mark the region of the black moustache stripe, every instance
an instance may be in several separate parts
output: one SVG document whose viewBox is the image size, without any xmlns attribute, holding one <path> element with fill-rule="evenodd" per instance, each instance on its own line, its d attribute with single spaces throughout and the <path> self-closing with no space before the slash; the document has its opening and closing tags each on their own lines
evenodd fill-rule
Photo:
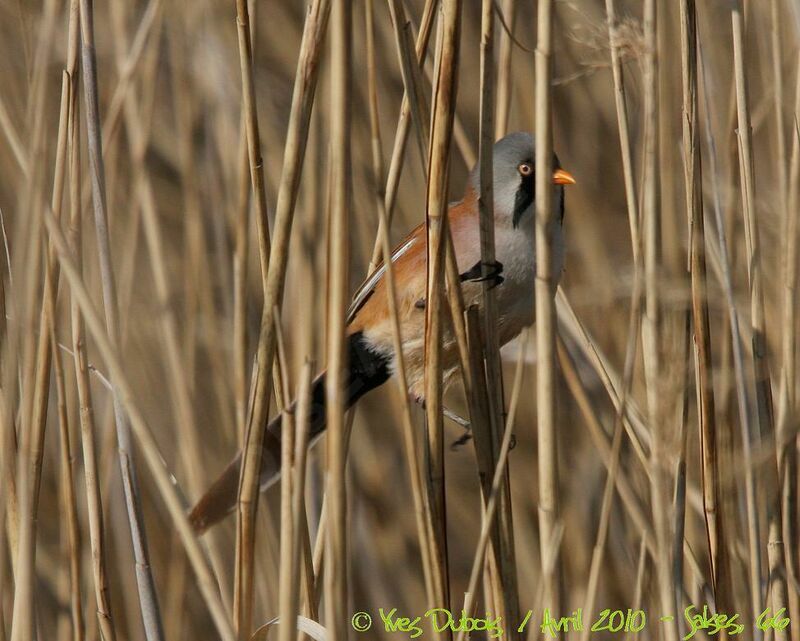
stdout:
<svg viewBox="0 0 800 641">
<path fill-rule="evenodd" d="M 513 227 L 517 228 L 520 220 L 523 214 L 534 201 L 535 195 L 534 179 L 532 175 L 521 177 L 520 186 L 516 192 L 513 212 L 512 223 Z"/>
</svg>

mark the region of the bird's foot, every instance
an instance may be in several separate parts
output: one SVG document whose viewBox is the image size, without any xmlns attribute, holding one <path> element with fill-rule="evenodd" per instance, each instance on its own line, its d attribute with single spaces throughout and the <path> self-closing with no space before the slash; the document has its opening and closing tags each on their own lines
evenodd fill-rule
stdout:
<svg viewBox="0 0 800 641">
<path fill-rule="evenodd" d="M 450 446 L 451 451 L 456 451 L 460 449 L 464 445 L 471 440 L 472 437 L 471 432 L 467 429 L 465 429 L 464 433 L 457 439 L 452 442 Z"/>
<path fill-rule="evenodd" d="M 467 271 L 459 275 L 462 282 L 490 282 L 489 290 L 495 288 L 505 280 L 502 275 L 503 265 L 499 261 L 487 262 L 478 261 Z"/>
<path fill-rule="evenodd" d="M 471 439 L 471 422 L 446 407 L 442 407 L 443 416 L 449 419 L 464 430 L 463 434 L 451 444 L 451 450 L 455 450 L 466 443 Z M 420 405 L 422 409 L 425 409 L 425 400 L 421 397 L 413 396 L 413 401 Z"/>
<path fill-rule="evenodd" d="M 446 407 L 443 408 L 444 415 L 463 429 L 463 434 L 457 439 L 450 444 L 450 450 L 455 451 L 465 444 L 472 438 L 471 431 L 471 422 L 460 416 Z"/>
</svg>

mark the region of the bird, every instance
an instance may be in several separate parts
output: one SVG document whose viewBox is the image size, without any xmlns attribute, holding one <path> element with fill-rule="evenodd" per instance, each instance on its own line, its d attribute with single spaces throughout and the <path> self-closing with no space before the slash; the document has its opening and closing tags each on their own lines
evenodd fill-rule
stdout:
<svg viewBox="0 0 800 641">
<path fill-rule="evenodd" d="M 496 261 L 490 265 L 482 264 L 479 229 L 479 163 L 470 171 L 462 199 L 448 206 L 447 214 L 465 305 L 481 305 L 484 280 L 495 290 L 498 314 L 497 331 L 500 344 L 506 344 L 534 322 L 535 239 L 534 224 L 535 180 L 535 138 L 527 132 L 514 132 L 498 140 L 493 146 L 493 179 Z M 379 265 L 355 293 L 347 317 L 346 333 L 347 369 L 344 379 L 346 407 L 351 407 L 368 392 L 382 385 L 394 374 L 395 362 L 392 321 L 389 309 L 385 265 Z M 402 340 L 402 348 L 410 397 L 424 403 L 424 336 L 427 277 L 427 228 L 422 222 L 390 254 L 394 272 Z M 242 456 L 240 452 L 190 511 L 189 519 L 195 531 L 200 535 L 231 512 L 236 507 Z M 564 186 L 576 183 L 572 175 L 561 167 L 554 153 L 552 166 L 544 170 L 552 172 L 554 214 L 556 222 L 552 230 L 552 273 L 558 281 L 564 268 L 565 254 L 564 216 L 565 206 Z M 268 424 L 264 434 L 259 488 L 264 491 L 280 477 L 281 446 L 280 441 L 281 419 L 279 415 Z M 325 430 L 325 372 L 312 382 L 309 439 L 320 436 Z M 458 355 L 455 337 L 445 328 L 442 344 L 443 374 L 445 385 L 453 379 L 458 369 Z"/>
</svg>

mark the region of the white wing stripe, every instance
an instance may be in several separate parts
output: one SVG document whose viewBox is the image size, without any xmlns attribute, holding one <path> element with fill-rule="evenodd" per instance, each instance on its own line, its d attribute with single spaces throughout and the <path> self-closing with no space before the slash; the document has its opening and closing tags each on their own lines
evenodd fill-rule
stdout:
<svg viewBox="0 0 800 641">
<path fill-rule="evenodd" d="M 371 274 L 358 290 L 355 294 L 348 313 L 346 322 L 349 324 L 353 319 L 355 315 L 373 291 L 385 272 L 386 268 L 385 264 L 383 264 Z M 392 263 L 409 250 L 416 240 L 416 238 L 411 238 L 393 252 L 391 259 Z"/>
</svg>

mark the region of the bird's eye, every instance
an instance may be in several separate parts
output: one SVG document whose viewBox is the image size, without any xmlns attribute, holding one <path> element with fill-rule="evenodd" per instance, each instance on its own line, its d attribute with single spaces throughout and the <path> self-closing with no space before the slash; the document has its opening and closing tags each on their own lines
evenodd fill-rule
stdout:
<svg viewBox="0 0 800 641">
<path fill-rule="evenodd" d="M 533 168 L 531 164 L 526 162 L 523 162 L 518 166 L 518 170 L 521 175 L 525 177 L 532 175 L 533 171 Z"/>
</svg>

